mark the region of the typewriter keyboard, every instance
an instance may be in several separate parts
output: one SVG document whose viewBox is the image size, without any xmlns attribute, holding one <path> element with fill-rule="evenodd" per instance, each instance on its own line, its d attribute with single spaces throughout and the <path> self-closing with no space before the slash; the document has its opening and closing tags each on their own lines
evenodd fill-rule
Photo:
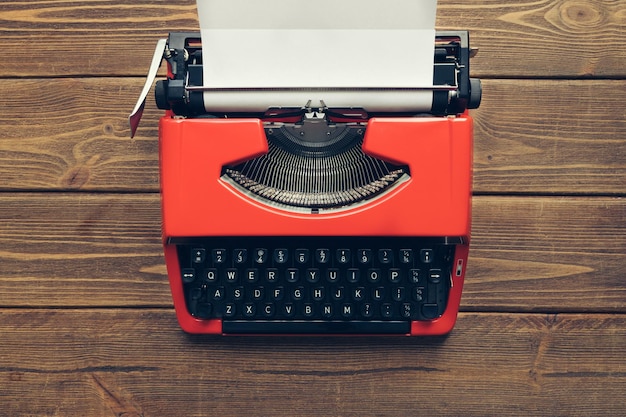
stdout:
<svg viewBox="0 0 626 417">
<path fill-rule="evenodd" d="M 438 317 L 445 311 L 450 285 L 450 277 L 455 245 L 444 244 L 441 239 L 393 237 L 218 237 L 187 240 L 177 245 L 186 304 L 191 315 L 201 319 L 222 319 L 223 333 L 409 333 L 411 320 L 430 320 Z"/>
</svg>

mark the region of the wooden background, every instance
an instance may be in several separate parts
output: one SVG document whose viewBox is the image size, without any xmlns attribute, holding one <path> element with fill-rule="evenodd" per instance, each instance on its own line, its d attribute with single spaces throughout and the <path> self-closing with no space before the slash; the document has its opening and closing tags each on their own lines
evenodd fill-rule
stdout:
<svg viewBox="0 0 626 417">
<path fill-rule="evenodd" d="M 126 119 L 143 85 L 156 40 L 172 30 L 197 30 L 195 0 L 4 0 L 0 6 L 0 89 L 3 93 L 0 115 L 0 416 L 274 416 L 361 416 L 400 415 L 473 416 L 532 415 L 559 416 L 625 415 L 626 411 L 626 0 L 439 1 L 437 28 L 468 29 L 479 54 L 472 62 L 472 75 L 483 79 L 483 105 L 475 112 L 475 161 L 473 239 L 459 322 L 448 338 L 224 338 L 188 336 L 179 329 L 173 311 L 160 244 L 157 137 L 158 111 L 150 98 L 137 138 L 130 140 Z"/>
</svg>

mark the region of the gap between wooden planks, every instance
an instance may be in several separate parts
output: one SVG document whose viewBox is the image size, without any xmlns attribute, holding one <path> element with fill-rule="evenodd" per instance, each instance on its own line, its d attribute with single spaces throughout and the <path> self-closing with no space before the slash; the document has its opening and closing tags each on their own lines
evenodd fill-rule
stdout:
<svg viewBox="0 0 626 417">
<path fill-rule="evenodd" d="M 160 240 L 160 210 L 158 194 L 16 193 L 2 193 L 0 197 L 0 305 L 16 307 L 70 307 L 171 306 L 171 301 Z M 626 199 L 605 197 L 521 197 L 481 196 L 473 198 L 473 229 L 468 270 L 461 308 L 474 311 L 626 312 L 626 284 L 622 277 L 626 256 Z"/>
</svg>

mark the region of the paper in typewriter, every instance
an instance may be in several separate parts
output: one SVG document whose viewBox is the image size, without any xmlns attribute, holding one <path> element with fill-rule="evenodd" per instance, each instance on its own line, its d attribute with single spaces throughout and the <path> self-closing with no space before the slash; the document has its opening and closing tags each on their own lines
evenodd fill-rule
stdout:
<svg viewBox="0 0 626 417">
<path fill-rule="evenodd" d="M 310 100 L 314 108 L 322 102 L 329 107 L 364 107 L 369 110 L 410 110 L 429 111 L 432 101 L 433 65 L 436 7 L 436 0 L 317 0 L 312 2 L 300 0 L 197 0 L 203 50 L 203 84 L 211 90 L 204 93 L 206 111 L 219 110 L 259 111 L 272 107 L 302 107 Z"/>
</svg>

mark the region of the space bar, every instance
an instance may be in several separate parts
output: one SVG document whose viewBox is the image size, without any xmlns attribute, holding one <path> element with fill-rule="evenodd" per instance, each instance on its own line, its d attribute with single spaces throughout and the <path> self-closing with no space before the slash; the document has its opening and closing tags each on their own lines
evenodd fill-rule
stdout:
<svg viewBox="0 0 626 417">
<path fill-rule="evenodd" d="M 222 325 L 222 331 L 226 334 L 406 334 L 410 333 L 410 321 L 346 321 L 298 320 L 223 320 Z"/>
</svg>

